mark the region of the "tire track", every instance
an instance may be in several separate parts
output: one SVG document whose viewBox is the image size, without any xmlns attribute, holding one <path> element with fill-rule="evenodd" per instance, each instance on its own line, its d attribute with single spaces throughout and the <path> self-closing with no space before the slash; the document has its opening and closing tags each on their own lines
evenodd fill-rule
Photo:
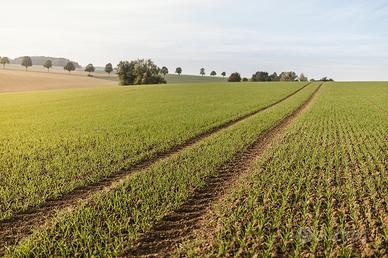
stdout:
<svg viewBox="0 0 388 258">
<path fill-rule="evenodd" d="M 114 188 L 136 171 L 140 171 L 145 170 L 157 162 L 167 158 L 201 141 L 222 130 L 230 127 L 280 103 L 290 98 L 312 83 L 308 83 L 300 88 L 284 97 L 268 105 L 214 127 L 191 138 L 181 144 L 174 146 L 167 150 L 157 153 L 153 157 L 142 160 L 130 167 L 119 171 L 95 183 L 77 188 L 70 192 L 63 195 L 57 199 L 50 199 L 41 205 L 36 207 L 30 207 L 25 211 L 16 213 L 9 219 L 4 220 L 0 222 L 0 257 L 5 251 L 6 246 L 13 245 L 23 238 L 31 234 L 34 229 L 40 227 L 46 223 L 59 211 L 69 211 L 73 209 L 82 202 L 87 202 L 91 200 L 95 194 L 108 191 Z"/>
<path fill-rule="evenodd" d="M 254 143 L 245 150 L 239 153 L 231 160 L 220 167 L 216 176 L 206 177 L 204 187 L 195 190 L 185 203 L 176 210 L 164 217 L 147 232 L 142 235 L 132 248 L 128 250 L 122 255 L 126 257 L 169 257 L 178 245 L 184 241 L 191 238 L 194 230 L 200 228 L 202 218 L 213 204 L 216 200 L 220 199 L 237 180 L 240 175 L 248 171 L 254 163 L 255 158 L 264 151 L 276 135 L 282 132 L 311 102 L 323 84 L 322 82 L 306 101 L 284 118 L 279 121 L 270 129 L 262 133 Z"/>
</svg>

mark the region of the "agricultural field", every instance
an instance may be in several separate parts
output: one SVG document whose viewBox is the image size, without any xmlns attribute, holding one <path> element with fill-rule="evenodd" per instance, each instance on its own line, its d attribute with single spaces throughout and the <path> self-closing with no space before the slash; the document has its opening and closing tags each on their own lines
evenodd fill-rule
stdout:
<svg viewBox="0 0 388 258">
<path fill-rule="evenodd" d="M 0 153 L 0 170 L 2 174 L 0 182 L 0 219 L 8 218 L 13 214 L 42 203 L 48 199 L 56 198 L 81 186 L 96 182 L 110 175 L 155 157 L 218 127 L 226 124 L 234 119 L 271 104 L 302 88 L 306 83 L 280 83 L 270 84 L 216 84 L 168 86 L 169 85 L 124 88 L 120 87 L 20 93 L 5 93 L 0 95 Z"/>
<path fill-rule="evenodd" d="M 312 107 L 303 114 L 289 129 L 285 131 L 263 155 L 257 158 L 252 168 L 229 193 L 219 200 L 211 214 L 204 220 L 212 223 L 197 233 L 196 240 L 188 241 L 179 252 L 193 256 L 251 256 L 255 254 L 261 256 L 310 256 L 387 256 L 388 218 L 387 208 L 388 196 L 388 113 L 388 83 L 330 83 L 323 88 Z"/>
<path fill-rule="evenodd" d="M 387 57 L 388 0 L 328 1 L 254 1 L 142 0 L 120 1 L 84 0 L 73 4 L 68 1 L 19 1 L 2 1 L 0 53 L 0 258 L 35 257 L 137 257 L 141 258 L 162 257 L 225 258 L 234 257 L 365 257 L 388 258 L 388 88 Z"/>
<path fill-rule="evenodd" d="M 168 74 L 164 76 L 164 77 L 168 85 L 169 84 L 176 84 L 191 83 L 189 84 L 196 83 L 214 83 L 227 82 L 227 77 L 211 76 L 190 75 L 184 74 L 179 75 L 175 74 Z M 98 78 L 107 80 L 116 81 L 118 82 L 118 78 L 117 76 L 113 74 L 109 76 L 105 74 L 100 71 L 96 71 L 94 74 L 95 77 Z"/>
<path fill-rule="evenodd" d="M 117 86 L 117 82 L 74 74 L 56 73 L 52 72 L 48 73 L 44 71 L 39 72 L 37 71 L 22 71 L 16 70 L 0 69 L 0 93 L 7 92 L 35 91 L 44 90 L 49 90 L 73 88 L 85 88 L 108 87 L 112 87 Z"/>
<path fill-rule="evenodd" d="M 190 75 L 184 74 L 179 75 L 175 74 L 168 74 L 164 76 L 165 79 L 168 84 L 179 84 L 188 83 L 192 84 L 193 83 L 214 83 L 227 82 L 227 77 L 211 76 Z M 118 78 L 117 76 L 112 74 L 113 75 L 108 76 L 108 75 L 101 72 L 97 72 L 93 74 L 96 76 L 94 77 L 107 80 L 116 81 L 118 82 Z"/>
<path fill-rule="evenodd" d="M 125 251 L 126 241 L 134 240 L 142 230 L 146 229 L 153 222 L 168 212 L 179 206 L 192 191 L 203 183 L 204 177 L 217 172 L 217 167 L 254 141 L 263 131 L 269 129 L 276 121 L 280 120 L 307 98 L 316 89 L 318 85 L 310 85 L 293 96 L 276 105 L 212 135 L 164 160 L 159 161 L 144 171 L 135 172 L 127 179 L 113 189 L 95 197 L 91 205 L 82 206 L 62 220 L 59 219 L 60 224 L 53 224 L 48 230 L 32 236 L 33 250 L 28 248 L 30 242 L 24 242 L 16 252 L 23 250 L 28 252 L 32 251 L 36 255 L 66 255 L 73 256 L 88 249 L 89 256 L 98 253 L 103 256 L 108 255 L 118 255 L 121 251 Z M 181 93 L 178 98 L 181 102 L 183 95 L 193 97 L 193 91 L 200 95 L 214 98 L 207 101 L 200 98 L 200 104 L 193 108 L 186 99 L 185 106 L 189 108 L 191 115 L 186 123 L 198 123 L 206 118 L 203 114 L 214 115 L 217 110 L 214 105 L 217 98 L 223 106 L 228 98 L 226 92 L 230 91 L 231 97 L 235 97 L 236 91 L 243 92 L 246 86 L 247 91 L 243 106 L 251 99 L 253 108 L 257 106 L 260 93 L 272 99 L 271 103 L 290 92 L 290 86 L 294 91 L 304 84 L 281 84 L 221 85 L 168 86 Z M 150 130 L 151 134 L 166 132 L 160 137 L 170 139 L 178 134 L 177 131 L 171 132 L 172 128 L 164 122 Z M 67 237 L 72 236 L 74 246 L 68 246 L 62 251 L 61 240 L 49 243 L 45 241 L 46 237 L 50 238 L 51 232 L 63 237 L 63 241 L 68 242 Z M 131 90 L 155 94 L 160 99 L 165 86 L 153 88 L 141 87 Z M 199 108 L 206 108 L 205 103 L 211 103 L 210 107 L 214 112 L 201 111 L 198 115 L 200 119 L 196 119 L 193 111 Z M 130 150 L 137 145 L 127 146 L 131 141 L 124 138 L 120 142 Z M 275 97 L 268 93 L 277 89 L 284 93 Z M 225 106 L 220 107 L 216 119 L 227 111 Z M 117 143 L 112 149 L 125 153 L 126 150 L 121 149 Z M 140 130 L 136 130 L 136 138 L 146 139 L 150 136 L 139 136 Z M 221 99 L 215 93 L 220 90 L 221 86 L 223 98 Z M 109 244 L 112 234 L 117 235 L 113 243 Z M 55 245 L 46 253 L 46 245 Z M 91 172 L 97 169 L 90 169 L 87 178 L 92 178 Z M 42 179 L 36 182 L 37 188 L 41 186 Z M 156 123 L 149 120 L 152 116 L 148 115 L 147 123 Z M 74 220 L 86 220 L 81 223 L 74 223 Z M 163 147 L 163 142 L 158 140 L 158 146 Z M 167 113 L 171 120 L 172 109 Z M 172 123 L 177 121 L 178 116 L 174 116 Z M 187 118 L 187 111 L 181 115 Z M 149 98 L 141 97 L 140 102 Z M 69 159 L 78 164 L 79 160 Z M 160 103 L 155 103 L 156 107 L 160 108 Z M 179 110 L 183 107 L 175 103 Z M 64 229 L 68 232 L 64 234 L 60 229 Z M 172 93 L 166 93 L 170 99 Z M 118 133 L 113 138 L 117 141 Z M 256 90 L 258 95 L 252 96 Z M 180 140 L 174 139 L 175 144 Z M 82 147 L 86 143 L 81 141 Z M 168 127 L 163 129 L 162 124 Z M 154 118 L 161 120 L 159 116 Z M 180 124 L 184 125 L 184 119 Z M 104 138 L 108 137 L 104 132 Z M 96 153 L 96 145 L 93 150 Z M 111 163 L 107 163 L 111 169 Z M 94 242 L 95 247 L 90 246 Z M 210 124 L 208 120 L 206 127 Z"/>
<path fill-rule="evenodd" d="M 212 76 L 189 75 L 185 74 L 178 75 L 172 73 L 164 76 L 168 84 L 197 83 L 226 82 L 228 77 Z M 106 80 L 118 83 L 118 78 L 114 71 L 109 75 L 100 67 L 96 67 L 96 71 L 92 74 L 94 78 L 99 79 Z M 69 75 L 69 73 L 62 67 L 55 66 L 50 69 L 49 74 L 65 75 Z M 43 73 L 45 74 L 49 72 L 42 66 L 34 65 L 28 68 L 28 71 L 33 72 Z M 4 70 L 13 71 L 25 71 L 25 68 L 23 66 L 14 64 L 7 64 L 6 69 Z M 82 68 L 78 68 L 70 74 L 73 76 L 78 76 L 87 77 L 87 73 Z M 80 80 L 81 86 L 84 79 L 86 78 Z M 0 83 L 0 92 L 2 92 L 1 87 Z M 11 73 L 10 77 L 15 75 Z M 24 75 L 23 73 L 17 75 Z M 56 78 L 62 78 L 61 76 Z M 14 85 L 13 83 L 8 85 Z M 90 81 L 89 79 L 85 81 Z"/>
<path fill-rule="evenodd" d="M 0 94 L 0 172 L 0 254 L 8 257 L 147 256 L 191 256 L 196 257 L 309 255 L 328 256 L 385 255 L 388 218 L 387 208 L 388 184 L 387 180 L 388 128 L 387 109 L 388 83 L 202 83 L 63 90 Z"/>
<path fill-rule="evenodd" d="M 216 76 L 215 77 L 209 76 L 189 75 L 181 74 L 183 75 L 171 74 L 167 74 L 165 77 L 167 83 L 202 83 L 221 82 L 226 82 L 227 78 Z"/>
</svg>

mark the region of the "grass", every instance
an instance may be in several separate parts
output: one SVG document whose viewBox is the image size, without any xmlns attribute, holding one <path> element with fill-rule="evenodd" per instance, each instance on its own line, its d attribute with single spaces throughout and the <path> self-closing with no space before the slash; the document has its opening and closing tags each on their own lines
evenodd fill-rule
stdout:
<svg viewBox="0 0 388 258">
<path fill-rule="evenodd" d="M 227 78 L 225 77 L 211 76 L 189 75 L 181 74 L 183 75 L 172 74 L 168 74 L 164 76 L 165 80 L 166 78 L 167 84 L 171 84 L 196 83 L 214 83 L 227 82 Z M 93 74 L 98 78 L 118 82 L 118 78 L 117 76 L 113 74 L 110 76 L 95 72 L 97 73 Z"/>
<path fill-rule="evenodd" d="M 195 75 L 183 75 L 171 74 L 167 74 L 165 77 L 167 81 L 167 83 L 201 83 L 220 82 L 226 82 L 227 80 L 227 78 L 221 77 L 203 76 Z"/>
<path fill-rule="evenodd" d="M 10 252 L 9 256 L 77 256 L 81 254 L 85 256 L 117 256 L 129 246 L 143 232 L 167 213 L 181 205 L 194 189 L 203 185 L 205 177 L 216 173 L 218 167 L 256 140 L 259 135 L 302 103 L 312 92 L 317 85 L 311 85 L 291 98 L 246 120 L 220 132 L 169 158 L 156 163 L 146 171 L 136 173 L 116 189 L 99 195 L 94 198 L 93 202 L 82 206 L 70 213 L 66 213 L 61 215 L 44 229 L 35 233 Z M 218 87 L 214 85 L 208 85 L 201 88 L 202 93 L 207 88 Z M 247 94 L 252 97 L 254 89 L 251 87 Z M 195 121 L 195 117 L 190 117 L 190 121 Z M 239 88 L 240 95 L 243 88 Z M 222 90 L 225 95 L 226 88 Z M 226 96 L 221 101 L 225 102 Z M 203 111 L 200 118 L 203 119 Z M 213 97 L 220 99 L 217 95 Z M 201 100 L 202 104 L 207 102 Z M 184 91 L 186 96 L 188 91 Z M 236 100 L 232 103 L 240 102 Z M 213 109 L 213 113 L 218 109 Z M 222 108 L 223 113 L 226 108 Z"/>
<path fill-rule="evenodd" d="M 174 255 L 199 257 L 298 256 L 384 256 L 387 236 L 387 190 L 388 122 L 388 83 L 326 83 L 311 104 L 290 127 L 275 139 L 247 174 L 243 175 L 228 193 L 214 205 L 194 239 L 183 244 Z M 119 88 L 84 89 L 41 92 L 0 94 L 0 183 L 0 206 L 3 219 L 30 206 L 34 206 L 66 193 L 78 186 L 93 183 L 140 160 L 154 156 L 156 152 L 167 149 L 219 124 L 273 102 L 299 88 L 303 84 L 269 83 L 228 84 L 224 83 L 194 84 Z M 62 211 L 40 228 L 37 224 L 33 234 L 8 249 L 7 257 L 54 256 L 118 256 L 133 245 L 142 233 L 146 232 L 164 216 L 182 205 L 193 192 L 204 184 L 206 177 L 216 175 L 220 166 L 245 149 L 262 133 L 304 101 L 318 85 L 314 83 L 289 99 L 232 126 L 218 132 L 166 159 L 159 161 L 146 170 L 134 173 L 112 190 L 95 195 L 91 202 L 81 204 L 70 211 Z"/>
<path fill-rule="evenodd" d="M 166 150 L 191 138 L 198 134 L 248 112 L 270 104 L 294 91 L 304 85 L 299 83 L 271 83 L 223 84 L 193 84 L 170 86 L 166 85 L 160 86 L 118 88 L 104 88 L 0 94 L 0 169 L 1 173 L 0 184 L 0 220 L 11 217 L 15 213 L 40 204 L 51 198 L 56 198 L 80 186 L 90 184 L 142 160 L 153 157 L 159 152 Z"/>
<path fill-rule="evenodd" d="M 388 127 L 387 111 L 388 83 L 329 83 L 324 87 L 315 102 L 283 136 L 278 139 L 263 157 L 257 159 L 256 165 L 250 174 L 246 175 L 229 195 L 218 202 L 213 211 L 207 218 L 211 226 L 198 233 L 197 239 L 186 243 L 180 250 L 180 255 L 198 257 L 223 257 L 227 256 L 246 257 L 257 255 L 266 257 L 273 256 L 383 256 L 386 251 L 388 187 L 387 163 L 388 151 L 387 137 Z"/>
</svg>

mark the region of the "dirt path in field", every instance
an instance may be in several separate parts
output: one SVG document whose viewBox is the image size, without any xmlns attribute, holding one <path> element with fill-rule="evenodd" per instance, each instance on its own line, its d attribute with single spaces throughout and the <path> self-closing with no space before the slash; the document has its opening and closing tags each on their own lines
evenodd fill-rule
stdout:
<svg viewBox="0 0 388 258">
<path fill-rule="evenodd" d="M 165 152 L 157 153 L 153 158 L 141 161 L 129 168 L 120 171 L 102 180 L 90 185 L 80 187 L 71 192 L 64 195 L 58 199 L 48 200 L 39 207 L 33 207 L 24 212 L 17 213 L 11 218 L 0 222 L 0 256 L 3 254 L 7 245 L 14 245 L 21 239 L 31 234 L 33 230 L 49 222 L 52 217 L 59 211 L 69 211 L 75 208 L 82 202 L 87 202 L 91 200 L 95 194 L 108 191 L 116 187 L 129 176 L 136 171 L 145 170 L 160 160 L 165 159 L 193 145 L 218 132 L 242 121 L 252 116 L 270 108 L 288 99 L 307 87 L 310 83 L 307 84 L 283 98 L 269 105 L 229 121 L 202 133 L 194 137 L 179 145 L 173 147 Z"/>
<path fill-rule="evenodd" d="M 150 230 L 141 237 L 132 249 L 128 250 L 123 256 L 134 257 L 168 257 L 183 241 L 193 237 L 193 231 L 201 227 L 201 219 L 211 207 L 218 199 L 222 198 L 242 174 L 247 172 L 252 166 L 256 158 L 264 151 L 274 138 L 277 135 L 285 129 L 291 122 L 295 120 L 302 111 L 306 109 L 323 84 L 321 84 L 305 102 L 283 119 L 278 122 L 270 129 L 262 133 L 256 141 L 244 151 L 238 154 L 231 160 L 220 167 L 216 176 L 206 178 L 204 187 L 196 190 L 194 192 L 183 205 L 173 212 L 167 215 Z"/>
</svg>

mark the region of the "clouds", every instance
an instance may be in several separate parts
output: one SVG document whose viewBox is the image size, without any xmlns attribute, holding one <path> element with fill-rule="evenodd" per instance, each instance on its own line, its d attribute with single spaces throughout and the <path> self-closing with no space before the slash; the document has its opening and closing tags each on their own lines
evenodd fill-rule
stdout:
<svg viewBox="0 0 388 258">
<path fill-rule="evenodd" d="M 302 0 L 294 1 L 278 0 L 268 1 L 246 0 L 239 1 L 223 0 L 208 1 L 202 0 L 116 0 L 108 3 L 101 0 L 69 1 L 63 2 L 44 0 L 31 1 L 23 0 L 1 3 L 5 14 L 0 30 L 2 37 L 8 40 L 0 40 L 1 55 L 17 56 L 26 54 L 64 56 L 78 60 L 83 64 L 91 62 L 100 65 L 110 62 L 141 57 L 153 58 L 162 65 L 175 66 L 183 66 L 186 72 L 197 73 L 198 68 L 203 66 L 218 70 L 239 71 L 248 76 L 257 69 L 267 69 L 271 71 L 285 69 L 300 69 L 311 76 L 317 77 L 325 74 L 340 79 L 352 79 L 355 70 L 368 70 L 369 74 L 363 74 L 364 79 L 388 79 L 387 68 L 387 43 L 388 8 L 387 1 L 378 0 L 374 1 Z M 370 66 L 381 75 L 377 78 L 375 72 L 370 72 Z"/>
</svg>

